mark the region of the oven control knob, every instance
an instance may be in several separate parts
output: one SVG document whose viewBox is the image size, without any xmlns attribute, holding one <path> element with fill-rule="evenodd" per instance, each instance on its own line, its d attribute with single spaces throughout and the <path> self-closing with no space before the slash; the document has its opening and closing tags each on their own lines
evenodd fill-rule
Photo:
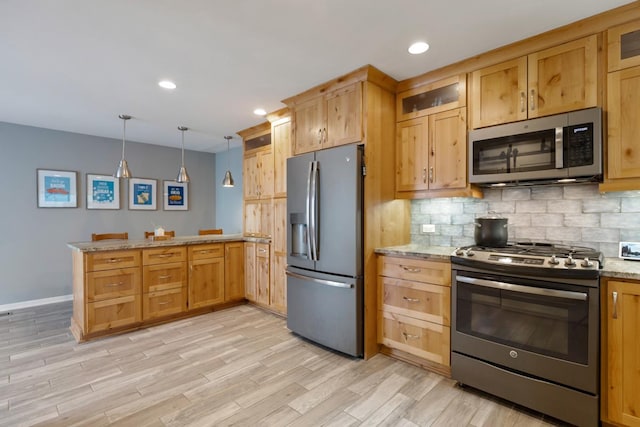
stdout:
<svg viewBox="0 0 640 427">
<path fill-rule="evenodd" d="M 455 249 L 454 254 L 454 255 L 459 256 L 463 255 L 464 251 L 459 247 Z"/>
<path fill-rule="evenodd" d="M 565 266 L 575 266 L 576 264 L 576 263 L 573 259 L 571 255 L 568 255 L 567 259 L 565 261 Z"/>
<path fill-rule="evenodd" d="M 509 353 L 510 357 L 515 359 L 516 358 L 518 357 L 518 353 L 514 350 L 511 350 Z"/>
<path fill-rule="evenodd" d="M 469 257 L 471 257 L 475 255 L 475 252 L 472 251 L 472 249 L 468 249 L 465 251 L 465 255 Z"/>
<path fill-rule="evenodd" d="M 552 265 L 557 265 L 559 264 L 559 260 L 556 257 L 556 255 L 552 255 L 548 263 Z"/>
<path fill-rule="evenodd" d="M 585 257 L 583 261 L 581 262 L 581 266 L 586 268 L 593 267 L 594 263 L 591 261 L 590 261 L 588 257 Z"/>
</svg>

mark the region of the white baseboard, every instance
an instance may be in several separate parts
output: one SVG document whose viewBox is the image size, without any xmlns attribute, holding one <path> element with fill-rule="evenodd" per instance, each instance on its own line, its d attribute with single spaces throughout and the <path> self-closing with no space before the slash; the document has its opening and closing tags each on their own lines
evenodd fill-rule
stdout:
<svg viewBox="0 0 640 427">
<path fill-rule="evenodd" d="M 45 305 L 73 300 L 73 294 L 47 298 L 20 302 L 8 304 L 0 305 L 0 313 L 6 312 L 19 309 L 32 307 Z"/>
</svg>

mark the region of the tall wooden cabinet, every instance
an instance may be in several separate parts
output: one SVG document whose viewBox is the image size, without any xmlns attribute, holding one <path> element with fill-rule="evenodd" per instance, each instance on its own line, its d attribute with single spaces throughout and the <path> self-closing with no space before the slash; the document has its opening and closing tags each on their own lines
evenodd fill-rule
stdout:
<svg viewBox="0 0 640 427">
<path fill-rule="evenodd" d="M 628 280 L 608 279 L 601 284 L 602 294 L 602 357 L 603 361 L 602 374 L 603 379 L 602 390 L 602 420 L 628 426 L 640 426 L 640 347 L 638 338 L 640 334 L 640 282 Z"/>
<path fill-rule="evenodd" d="M 477 128 L 597 106 L 599 101 L 598 94 L 599 35 L 593 35 L 543 50 L 529 55 L 479 69 L 471 73 L 470 114 L 472 128 Z"/>
<path fill-rule="evenodd" d="M 224 270 L 225 274 L 224 289 L 224 298 L 225 302 L 234 301 L 240 301 L 244 300 L 244 242 L 231 242 L 224 244 L 225 252 L 225 263 Z"/>
<path fill-rule="evenodd" d="M 605 168 L 605 181 L 600 187 L 600 191 L 615 191 L 640 189 L 640 131 L 640 102 L 640 52 L 637 47 L 640 42 L 640 21 L 636 20 L 613 28 L 607 31 L 608 45 L 607 104 L 607 162 Z"/>
</svg>

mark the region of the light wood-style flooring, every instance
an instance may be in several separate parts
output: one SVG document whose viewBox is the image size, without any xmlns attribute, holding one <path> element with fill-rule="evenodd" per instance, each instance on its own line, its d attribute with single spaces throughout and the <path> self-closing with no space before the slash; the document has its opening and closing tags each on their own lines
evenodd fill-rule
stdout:
<svg viewBox="0 0 640 427">
<path fill-rule="evenodd" d="M 0 314 L 0 426 L 191 426 L 512 426 L 525 427 L 561 425 L 557 422 L 468 388 L 462 389 L 451 380 L 379 354 L 367 361 L 345 357 L 312 344 L 291 334 L 284 319 L 250 305 L 246 305 L 78 345 L 68 330 L 72 303 L 61 303 Z"/>
</svg>

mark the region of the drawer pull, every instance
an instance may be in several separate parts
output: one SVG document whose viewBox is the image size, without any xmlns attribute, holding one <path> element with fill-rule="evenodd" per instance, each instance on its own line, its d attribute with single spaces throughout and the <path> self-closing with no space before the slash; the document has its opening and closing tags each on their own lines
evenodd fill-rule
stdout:
<svg viewBox="0 0 640 427">
<path fill-rule="evenodd" d="M 120 258 L 110 258 L 110 259 L 106 261 L 109 263 L 115 263 L 120 262 L 123 260 Z"/>
<path fill-rule="evenodd" d="M 160 258 L 166 258 L 171 257 L 174 255 L 170 253 L 171 254 L 161 254 L 155 255 L 155 257 Z"/>
<path fill-rule="evenodd" d="M 415 335 L 409 334 L 405 332 L 402 333 L 402 334 L 405 339 L 405 340 L 414 339 L 419 339 L 420 337 L 419 335 Z"/>
<path fill-rule="evenodd" d="M 421 269 L 419 268 L 414 268 L 400 265 L 406 271 L 412 273 L 417 273 L 421 272 Z"/>
<path fill-rule="evenodd" d="M 612 291 L 613 313 L 612 318 L 615 319 L 619 318 L 618 317 L 617 309 L 618 303 L 618 293 L 614 291 L 613 293 Z"/>
<path fill-rule="evenodd" d="M 163 276 L 158 276 L 158 279 L 167 279 L 171 277 L 171 275 L 161 275 Z"/>
<path fill-rule="evenodd" d="M 259 249 L 258 251 L 261 253 L 266 253 L 266 250 L 264 249 Z"/>
<path fill-rule="evenodd" d="M 169 301 L 162 301 L 164 302 L 159 302 L 158 305 L 166 305 L 170 303 Z"/>
<path fill-rule="evenodd" d="M 403 299 L 408 302 L 415 303 L 420 302 L 420 299 L 403 296 Z"/>
<path fill-rule="evenodd" d="M 122 286 L 124 283 L 121 281 L 122 282 L 114 283 L 105 284 L 106 287 L 115 287 Z"/>
<path fill-rule="evenodd" d="M 209 250 L 200 250 L 199 253 L 202 254 L 206 254 L 212 252 Z"/>
</svg>

